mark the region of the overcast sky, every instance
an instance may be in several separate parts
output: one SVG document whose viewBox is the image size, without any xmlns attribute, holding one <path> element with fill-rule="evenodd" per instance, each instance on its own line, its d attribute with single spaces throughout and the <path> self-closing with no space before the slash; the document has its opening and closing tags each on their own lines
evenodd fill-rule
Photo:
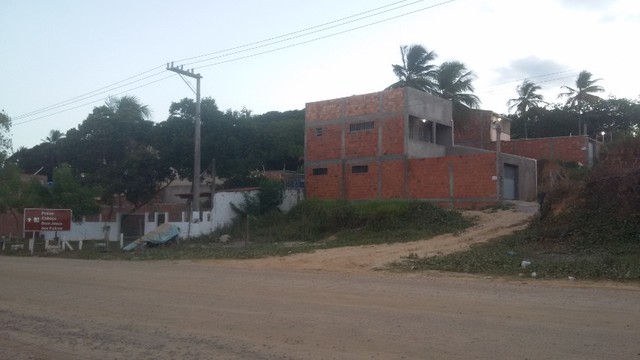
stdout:
<svg viewBox="0 0 640 360">
<path fill-rule="evenodd" d="M 134 95 L 152 110 L 152 120 L 158 122 L 166 120 L 171 102 L 195 95 L 178 75 L 165 70 L 167 62 L 174 61 L 202 75 L 202 97 L 213 97 L 222 110 L 248 108 L 256 114 L 304 108 L 306 102 L 316 101 L 379 91 L 396 81 L 390 65 L 401 63 L 399 45 L 418 43 L 438 53 L 436 64 L 453 59 L 462 61 L 477 74 L 476 91 L 485 109 L 505 114 L 507 100 L 516 97 L 515 88 L 525 77 L 537 82 L 543 87 L 546 100 L 554 103 L 562 85 L 573 86 L 579 70 L 589 70 L 606 90 L 603 95 L 638 99 L 640 88 L 638 36 L 640 32 L 640 3 L 636 0 L 406 0 L 326 0 L 322 1 L 274 0 L 197 1 L 129 0 L 94 1 L 90 0 L 1 0 L 0 5 L 0 106 L 13 120 L 12 136 L 14 148 L 36 146 L 53 129 L 64 132 L 79 125 L 96 106 L 102 105 L 108 96 Z"/>
</svg>

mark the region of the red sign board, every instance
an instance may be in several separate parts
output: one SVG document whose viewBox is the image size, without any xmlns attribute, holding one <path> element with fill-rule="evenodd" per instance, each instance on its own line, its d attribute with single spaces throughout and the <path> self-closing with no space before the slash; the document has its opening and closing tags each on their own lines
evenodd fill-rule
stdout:
<svg viewBox="0 0 640 360">
<path fill-rule="evenodd" d="M 71 223 L 72 213 L 70 209 L 50 209 L 28 208 L 24 210 L 24 231 L 71 231 Z"/>
</svg>

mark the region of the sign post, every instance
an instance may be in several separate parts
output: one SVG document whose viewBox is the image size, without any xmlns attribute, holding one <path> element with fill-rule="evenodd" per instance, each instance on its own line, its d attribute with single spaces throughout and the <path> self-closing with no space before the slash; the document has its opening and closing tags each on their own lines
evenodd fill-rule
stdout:
<svg viewBox="0 0 640 360">
<path fill-rule="evenodd" d="M 72 213 L 70 209 L 52 209 L 28 208 L 24 210 L 24 231 L 71 231 L 71 223 Z"/>
<path fill-rule="evenodd" d="M 23 226 L 24 232 L 33 232 L 33 236 L 29 243 L 31 254 L 33 254 L 33 251 L 35 239 L 35 232 L 52 231 L 70 231 L 71 227 L 72 211 L 69 209 L 54 209 L 32 208 L 26 208 L 24 211 L 24 222 Z"/>
</svg>

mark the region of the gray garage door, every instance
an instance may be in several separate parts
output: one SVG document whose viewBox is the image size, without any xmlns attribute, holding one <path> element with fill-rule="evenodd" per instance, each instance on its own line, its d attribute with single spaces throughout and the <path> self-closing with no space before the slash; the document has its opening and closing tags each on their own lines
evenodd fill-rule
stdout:
<svg viewBox="0 0 640 360">
<path fill-rule="evenodd" d="M 518 167 L 514 165 L 506 164 L 504 165 L 503 196 L 504 200 L 516 200 L 518 197 L 517 185 L 518 181 Z"/>
</svg>

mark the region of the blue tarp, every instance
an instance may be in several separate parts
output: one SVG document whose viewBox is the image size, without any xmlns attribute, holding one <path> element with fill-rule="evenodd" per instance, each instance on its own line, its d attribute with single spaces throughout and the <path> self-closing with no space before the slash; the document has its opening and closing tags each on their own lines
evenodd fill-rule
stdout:
<svg viewBox="0 0 640 360">
<path fill-rule="evenodd" d="M 155 245 L 162 244 L 177 238 L 179 234 L 180 230 L 176 225 L 165 223 L 129 244 L 124 246 L 122 250 L 126 251 L 130 251 L 135 249 L 143 244 L 153 244 Z"/>
</svg>

